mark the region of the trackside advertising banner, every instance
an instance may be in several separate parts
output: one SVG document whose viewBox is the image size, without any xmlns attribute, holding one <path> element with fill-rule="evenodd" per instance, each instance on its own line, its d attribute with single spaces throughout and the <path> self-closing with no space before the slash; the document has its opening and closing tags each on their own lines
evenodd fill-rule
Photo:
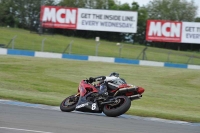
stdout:
<svg viewBox="0 0 200 133">
<path fill-rule="evenodd" d="M 137 26 L 138 14 L 137 12 L 125 11 L 104 10 L 90 9 L 75 8 L 52 6 L 42 6 L 41 8 L 40 21 L 43 21 L 42 25 L 43 27 L 52 28 L 64 28 L 82 30 L 104 31 L 116 32 L 135 33 L 137 32 Z"/>
<path fill-rule="evenodd" d="M 146 40 L 150 41 L 167 42 L 187 43 L 193 43 L 200 44 L 200 23 L 192 22 L 179 22 L 173 21 L 155 20 L 148 20 L 147 23 L 146 36 Z"/>
<path fill-rule="evenodd" d="M 194 22 L 182 22 L 183 25 L 182 30 L 182 42 L 185 43 L 195 43 L 200 44 L 200 23 Z"/>
<path fill-rule="evenodd" d="M 40 17 L 40 21 L 44 22 L 42 24 L 43 27 L 52 28 L 65 28 L 76 29 L 77 25 L 77 19 L 78 9 L 76 8 L 63 8 L 56 6 L 42 6 L 41 8 Z"/>
</svg>

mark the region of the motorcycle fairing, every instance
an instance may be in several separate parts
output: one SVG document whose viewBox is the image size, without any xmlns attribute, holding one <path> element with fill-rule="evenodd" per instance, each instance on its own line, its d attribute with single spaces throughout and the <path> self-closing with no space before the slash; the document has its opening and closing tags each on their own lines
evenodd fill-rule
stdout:
<svg viewBox="0 0 200 133">
<path fill-rule="evenodd" d="M 80 94 L 80 96 L 85 96 L 88 91 L 94 92 L 98 92 L 98 90 L 93 86 L 85 82 L 87 81 L 83 80 L 82 80 L 79 85 L 78 91 Z"/>
<path fill-rule="evenodd" d="M 99 113 L 101 112 L 99 107 L 96 101 L 95 102 L 89 101 L 85 98 L 93 93 L 93 92 L 90 93 L 88 93 L 88 94 L 84 96 L 80 96 L 79 99 L 79 100 L 76 106 L 75 110 L 78 111 L 86 112 Z"/>
</svg>

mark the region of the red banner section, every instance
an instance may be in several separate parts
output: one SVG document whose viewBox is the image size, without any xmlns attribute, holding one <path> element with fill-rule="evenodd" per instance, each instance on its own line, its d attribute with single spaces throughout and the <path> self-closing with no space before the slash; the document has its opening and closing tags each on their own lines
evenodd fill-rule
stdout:
<svg viewBox="0 0 200 133">
<path fill-rule="evenodd" d="M 147 41 L 151 41 L 168 42 L 181 42 L 182 34 L 182 22 L 167 21 L 161 20 L 148 20 L 147 23 L 146 35 L 146 39 Z"/>
<path fill-rule="evenodd" d="M 55 6 L 42 6 L 41 8 L 40 21 L 42 21 L 42 26 L 48 28 L 61 28 L 76 29 L 77 24 L 77 20 L 78 8 L 67 8 Z"/>
</svg>

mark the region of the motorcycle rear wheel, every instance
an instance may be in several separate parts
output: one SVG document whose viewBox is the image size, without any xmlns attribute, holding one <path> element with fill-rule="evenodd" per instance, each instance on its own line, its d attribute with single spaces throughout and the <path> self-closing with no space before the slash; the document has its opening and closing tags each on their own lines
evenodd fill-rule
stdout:
<svg viewBox="0 0 200 133">
<path fill-rule="evenodd" d="M 129 109 L 131 105 L 131 100 L 126 96 L 118 96 L 116 97 L 117 101 L 117 102 L 113 104 L 109 104 L 105 105 L 104 104 L 103 111 L 106 116 L 112 117 L 116 117 L 121 115 L 127 112 Z"/>
<path fill-rule="evenodd" d="M 60 110 L 64 112 L 70 112 L 75 110 L 76 106 L 77 103 L 79 98 L 78 98 L 74 95 L 72 95 L 68 97 L 63 100 L 60 105 Z"/>
</svg>

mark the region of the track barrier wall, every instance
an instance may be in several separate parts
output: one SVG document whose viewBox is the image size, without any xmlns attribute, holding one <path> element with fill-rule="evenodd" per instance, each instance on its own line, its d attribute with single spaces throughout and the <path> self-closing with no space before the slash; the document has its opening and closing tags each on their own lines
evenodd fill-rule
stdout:
<svg viewBox="0 0 200 133">
<path fill-rule="evenodd" d="M 163 67 L 174 68 L 191 69 L 195 69 L 200 70 L 200 65 L 179 64 L 165 62 L 147 61 L 143 60 L 139 60 L 120 58 L 108 57 L 92 56 L 80 55 L 66 54 L 54 53 L 46 52 L 42 52 L 23 50 L 17 50 L 0 48 L 0 55 L 12 55 L 27 56 L 34 57 L 51 58 L 65 59 L 80 60 L 90 61 L 103 62 L 115 63 L 128 64 L 146 66 Z"/>
</svg>

